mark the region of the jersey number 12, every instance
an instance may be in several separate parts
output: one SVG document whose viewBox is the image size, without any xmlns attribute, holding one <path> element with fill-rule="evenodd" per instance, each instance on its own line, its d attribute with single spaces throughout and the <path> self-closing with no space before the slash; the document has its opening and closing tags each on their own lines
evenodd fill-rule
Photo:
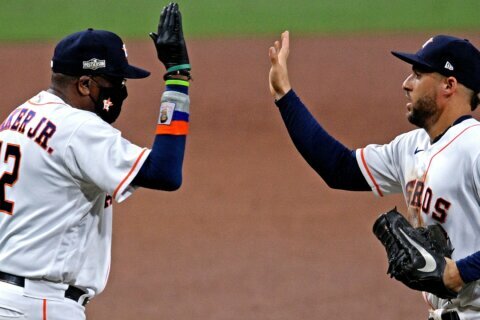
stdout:
<svg viewBox="0 0 480 320">
<path fill-rule="evenodd" d="M 12 144 L 7 144 L 3 154 L 3 141 L 0 141 L 0 175 L 1 173 L 0 182 L 0 211 L 11 215 L 13 214 L 14 202 L 6 199 L 6 187 L 12 187 L 16 182 L 18 178 L 19 167 L 21 158 L 20 146 Z M 8 172 L 8 164 L 13 162 L 13 168 Z"/>
</svg>

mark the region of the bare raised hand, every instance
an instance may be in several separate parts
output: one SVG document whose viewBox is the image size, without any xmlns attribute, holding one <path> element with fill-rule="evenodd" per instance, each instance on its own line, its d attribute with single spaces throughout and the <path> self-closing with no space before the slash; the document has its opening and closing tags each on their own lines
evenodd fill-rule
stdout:
<svg viewBox="0 0 480 320">
<path fill-rule="evenodd" d="M 291 90 L 291 86 L 289 80 L 288 74 L 287 63 L 289 52 L 289 31 L 284 31 L 281 36 L 281 42 L 276 40 L 273 46 L 269 48 L 269 55 L 271 63 L 271 68 L 269 74 L 269 81 L 270 91 L 273 97 L 277 100 L 284 96 L 287 92 Z"/>
</svg>

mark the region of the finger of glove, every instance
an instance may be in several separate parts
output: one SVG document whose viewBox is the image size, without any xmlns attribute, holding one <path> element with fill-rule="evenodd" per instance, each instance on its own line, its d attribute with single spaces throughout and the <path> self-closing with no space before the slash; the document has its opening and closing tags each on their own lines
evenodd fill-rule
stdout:
<svg viewBox="0 0 480 320">
<path fill-rule="evenodd" d="M 160 58 L 159 52 L 157 44 L 158 35 L 156 33 L 152 32 L 148 34 L 150 35 L 149 36 L 152 40 L 155 47 L 157 51 L 157 56 Z"/>
<path fill-rule="evenodd" d="M 182 18 L 181 12 L 178 9 L 178 4 L 177 6 L 176 23 L 176 31 L 179 35 L 183 37 L 183 33 Z"/>
<path fill-rule="evenodd" d="M 169 6 L 164 7 L 158 27 L 158 31 L 157 33 L 159 37 L 159 38 L 163 38 L 165 33 L 168 31 L 168 24 L 170 19 L 171 11 L 170 9 L 171 5 L 167 5 Z"/>
<path fill-rule="evenodd" d="M 149 37 L 154 41 L 152 42 L 156 43 L 158 36 L 156 33 L 152 32 L 150 32 L 149 35 Z"/>
<path fill-rule="evenodd" d="M 160 17 L 159 23 L 158 25 L 157 32 L 160 33 L 163 28 L 163 27 L 167 13 L 167 6 L 166 6 L 164 7 L 163 8 Z"/>
<path fill-rule="evenodd" d="M 162 31 L 164 32 L 168 32 L 172 30 L 173 30 L 174 22 L 175 22 L 174 15 L 174 4 L 172 3 L 167 7 L 166 12 L 166 14 L 164 22 L 162 27 Z"/>
</svg>

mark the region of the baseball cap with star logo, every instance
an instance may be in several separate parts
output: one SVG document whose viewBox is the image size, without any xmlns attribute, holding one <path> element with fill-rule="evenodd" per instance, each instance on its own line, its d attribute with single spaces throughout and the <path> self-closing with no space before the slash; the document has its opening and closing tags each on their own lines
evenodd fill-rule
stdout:
<svg viewBox="0 0 480 320">
<path fill-rule="evenodd" d="M 51 63 L 53 72 L 76 76 L 85 75 L 107 75 L 113 77 L 134 79 L 148 77 L 150 72 L 135 66 L 129 64 L 125 45 L 119 36 L 109 31 L 101 30 L 95 30 L 89 27 L 89 29 L 71 34 L 67 36 L 56 45 Z"/>
</svg>

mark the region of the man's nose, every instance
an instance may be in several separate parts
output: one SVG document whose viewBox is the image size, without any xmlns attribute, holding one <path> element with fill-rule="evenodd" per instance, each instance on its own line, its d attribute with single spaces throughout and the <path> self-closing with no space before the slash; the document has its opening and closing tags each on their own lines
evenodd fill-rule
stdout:
<svg viewBox="0 0 480 320">
<path fill-rule="evenodd" d="M 412 90 L 411 83 L 412 78 L 413 74 L 410 74 L 404 81 L 402 84 L 402 89 L 406 91 L 410 91 Z"/>
</svg>

